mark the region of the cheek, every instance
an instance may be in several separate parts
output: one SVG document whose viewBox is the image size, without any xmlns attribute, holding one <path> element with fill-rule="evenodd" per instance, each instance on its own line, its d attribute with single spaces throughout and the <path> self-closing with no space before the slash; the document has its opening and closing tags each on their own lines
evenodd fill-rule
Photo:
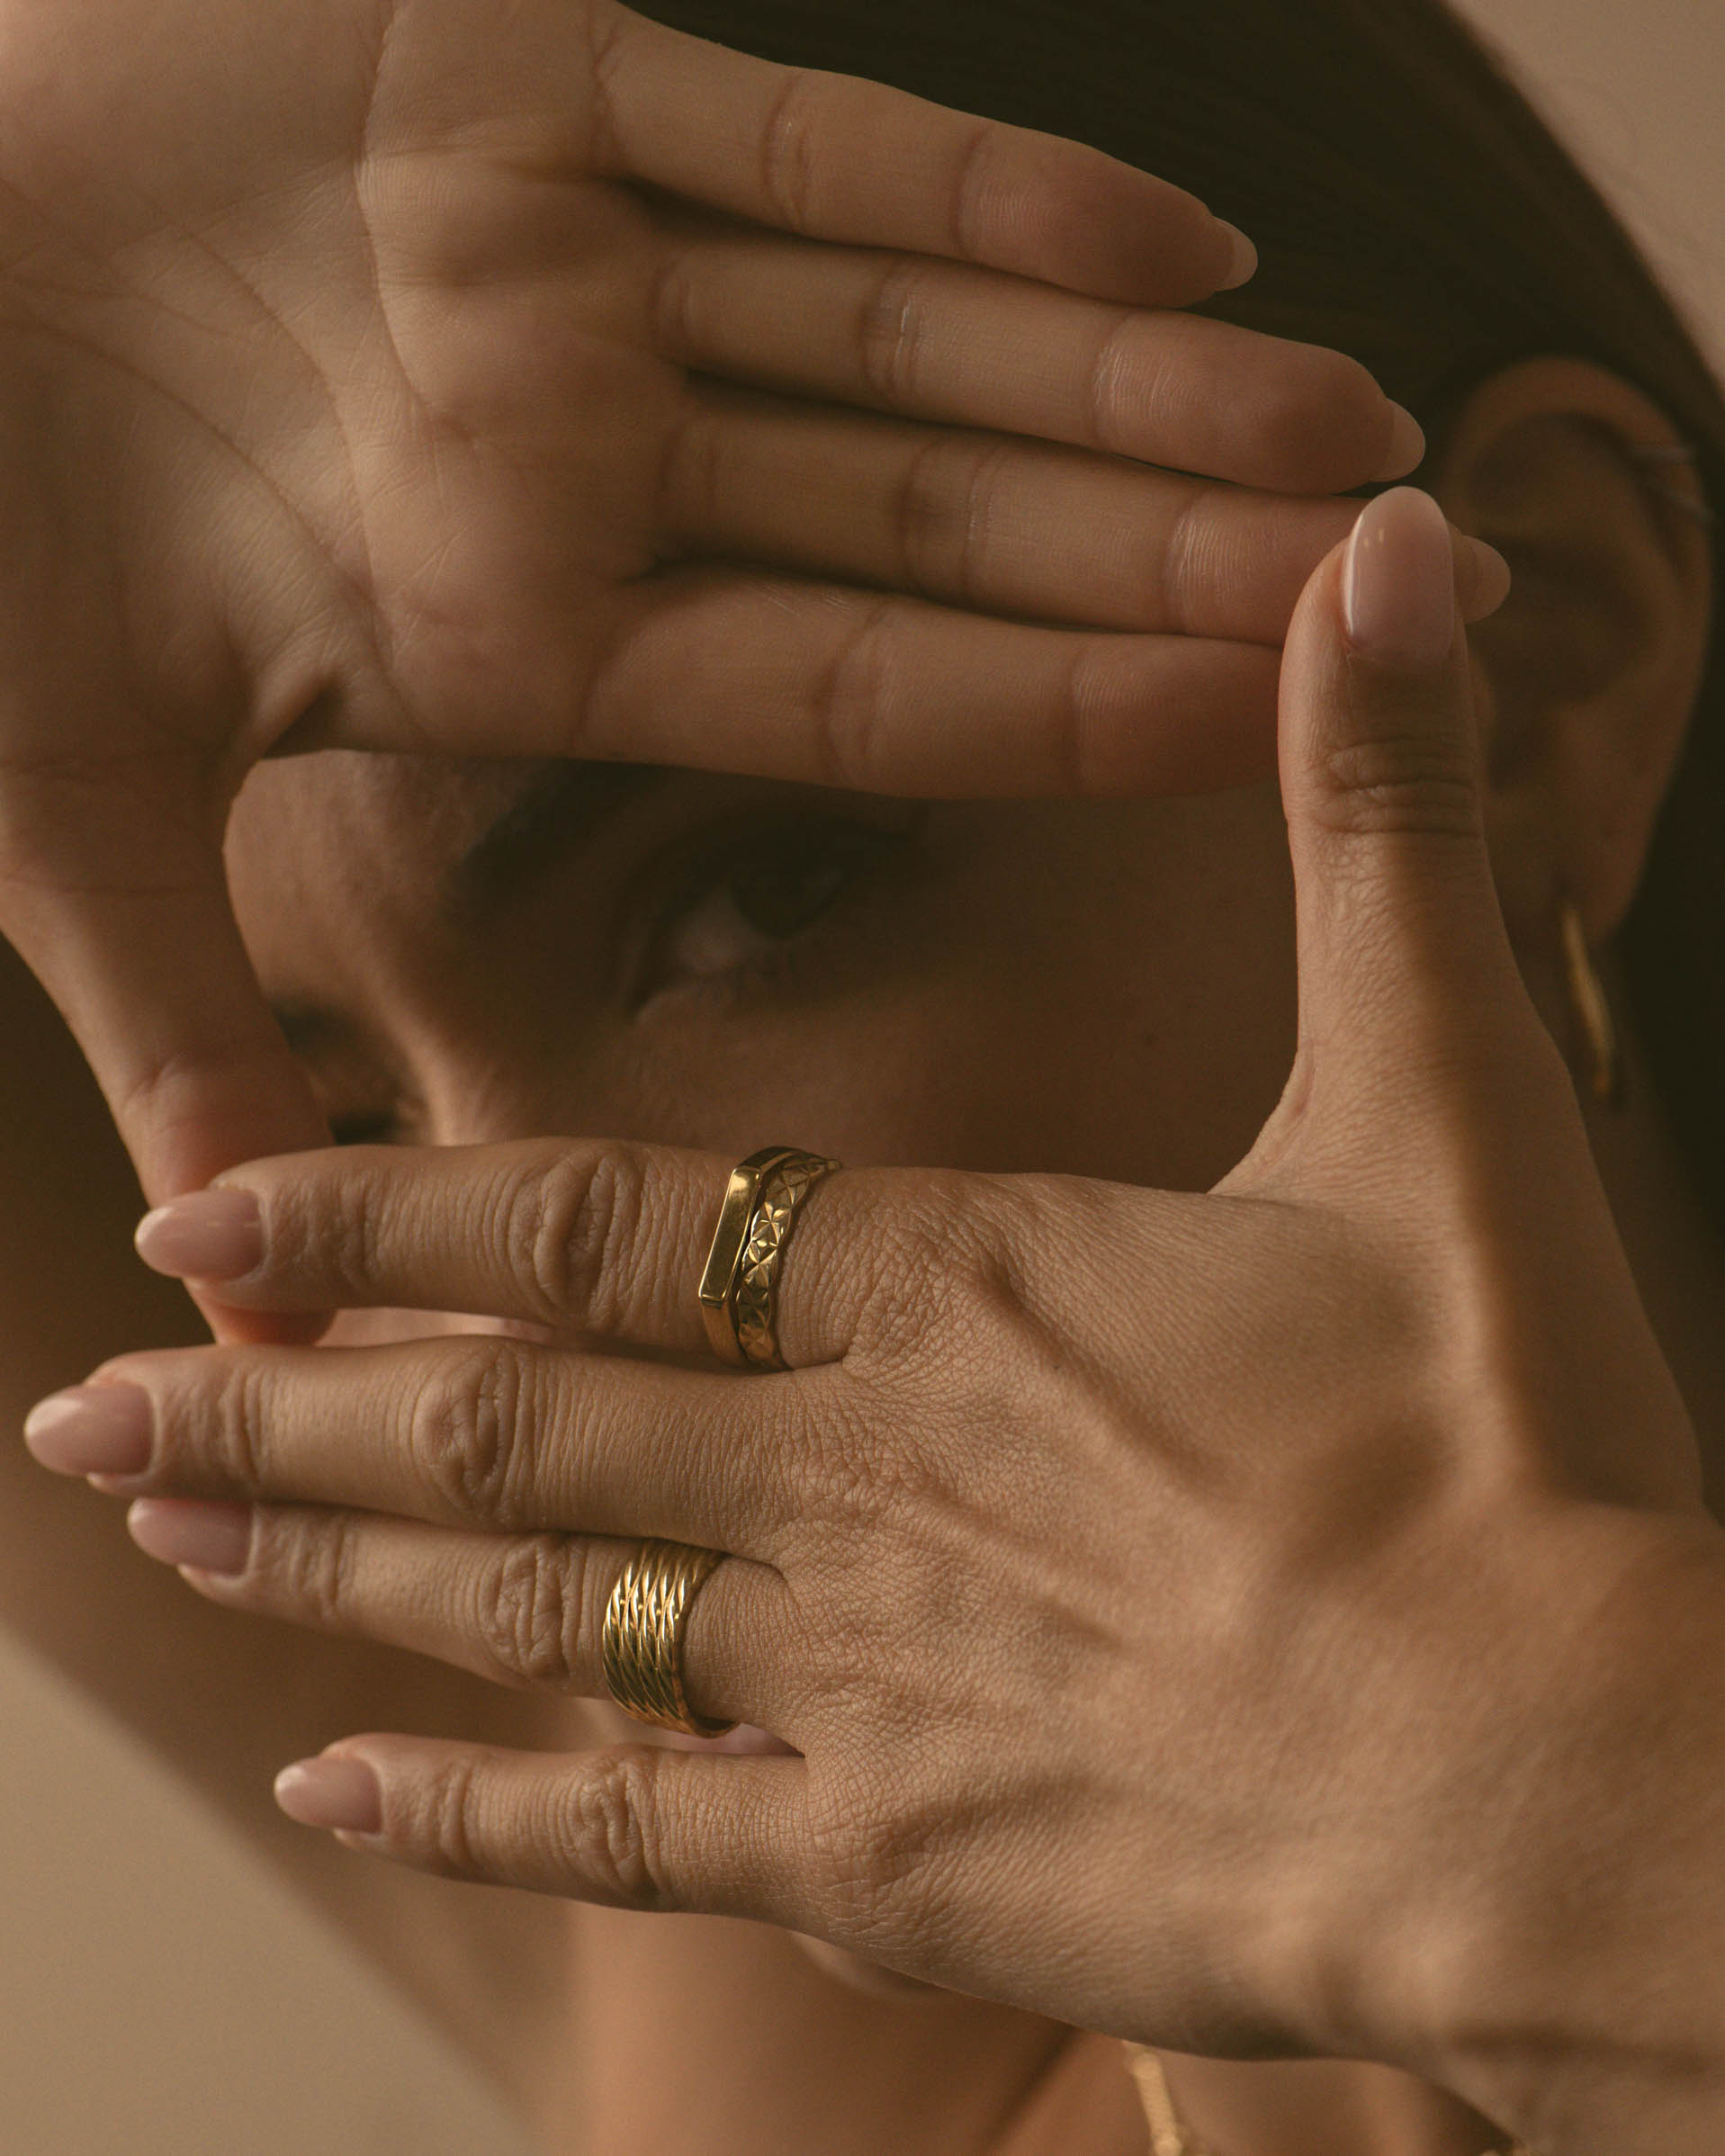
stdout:
<svg viewBox="0 0 1725 2156">
<path fill-rule="evenodd" d="M 1279 1094 L 1293 1049 L 1295 1018 L 1291 882 L 1274 793 L 1119 811 L 1023 813 L 1015 842 L 991 841 L 939 885 L 914 921 L 900 921 L 876 973 L 846 994 L 641 1027 L 587 1066 L 596 1097 L 569 1106 L 582 1127 L 741 1155 L 765 1143 L 797 1143 L 859 1165 L 890 1163 L 1080 1173 L 1172 1188 L 1205 1189 L 1245 1152 Z"/>
</svg>

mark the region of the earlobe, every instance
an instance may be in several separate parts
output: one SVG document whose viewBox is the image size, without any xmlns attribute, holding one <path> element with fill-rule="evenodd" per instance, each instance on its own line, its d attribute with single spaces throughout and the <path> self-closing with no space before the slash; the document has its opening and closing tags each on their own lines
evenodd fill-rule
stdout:
<svg viewBox="0 0 1725 2156">
<path fill-rule="evenodd" d="M 1713 578 L 1712 543 L 1697 479 L 1667 418 L 1640 391 L 1594 364 L 1554 357 L 1523 362 L 1482 383 L 1459 416 L 1438 457 L 1434 490 L 1455 524 L 1496 546 L 1511 561 L 1516 586 L 1502 612 L 1470 633 L 1489 772 L 1487 813 L 1505 910 L 1516 942 L 1543 939 L 1561 903 L 1572 903 L 1588 946 L 1606 944 L 1630 908 L 1700 688 L 1710 640 Z"/>
</svg>

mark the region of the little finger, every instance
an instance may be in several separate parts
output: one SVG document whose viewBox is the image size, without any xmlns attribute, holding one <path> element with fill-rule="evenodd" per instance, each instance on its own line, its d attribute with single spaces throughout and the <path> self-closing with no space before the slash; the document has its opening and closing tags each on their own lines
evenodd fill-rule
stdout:
<svg viewBox="0 0 1725 2156">
<path fill-rule="evenodd" d="M 295 1763 L 276 1779 L 277 1801 L 298 1822 L 337 1832 L 350 1847 L 442 1876 L 510 1886 L 644 1912 L 676 1910 L 748 1917 L 813 1932 L 822 1926 L 822 1863 L 807 1816 L 805 1765 L 795 1757 L 729 1757 L 639 1746 L 575 1756 L 540 1755 L 392 1733 L 346 1738 L 316 1759 Z"/>
</svg>

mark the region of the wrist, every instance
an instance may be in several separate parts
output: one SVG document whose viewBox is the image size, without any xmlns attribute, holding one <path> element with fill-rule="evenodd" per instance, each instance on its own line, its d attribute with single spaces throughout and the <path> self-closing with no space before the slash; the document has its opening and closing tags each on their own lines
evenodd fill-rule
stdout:
<svg viewBox="0 0 1725 2156">
<path fill-rule="evenodd" d="M 1574 1580 L 1546 1631 L 1544 1672 L 1514 1756 L 1482 1783 L 1452 1903 L 1440 1896 L 1429 1940 L 1404 1939 L 1402 1954 L 1415 1976 L 1405 1995 L 1424 2000 L 1423 2029 L 1407 2036 L 1408 2064 L 1453 2090 L 1545 2156 L 1697 2156 L 1725 2147 L 1725 1536 L 1710 1522 L 1597 1510 L 1571 1517 L 1559 1531 L 1564 1562 L 1532 1567 L 1535 1578 Z"/>
</svg>

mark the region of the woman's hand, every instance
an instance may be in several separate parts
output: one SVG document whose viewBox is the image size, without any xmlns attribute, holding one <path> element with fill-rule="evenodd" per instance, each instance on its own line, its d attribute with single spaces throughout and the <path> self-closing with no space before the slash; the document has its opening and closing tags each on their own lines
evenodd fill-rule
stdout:
<svg viewBox="0 0 1725 2156">
<path fill-rule="evenodd" d="M 219 854 L 227 806 L 249 764 L 277 749 L 321 746 L 658 760 L 926 795 L 1215 784 L 1268 753 L 1276 650 L 1306 575 L 1347 526 L 1343 505 L 1299 500 L 1411 470 L 1420 434 L 1352 361 L 1172 312 L 1249 274 L 1251 251 L 1189 195 L 1080 147 L 947 112 L 873 84 L 772 67 L 661 28 L 604 0 L 31 0 L 0 44 L 0 516 L 5 558 L 0 742 L 0 921 L 73 1020 L 152 1193 L 186 1189 L 247 1154 L 319 1142 L 323 1131 L 256 993 L 228 910 Z"/>
<path fill-rule="evenodd" d="M 364 1349 L 216 1349 L 124 1358 L 41 1415 L 39 1455 L 132 1496 L 137 1539 L 218 1603 L 420 1649 L 502 1681 L 601 1696 L 600 1613 L 635 1536 L 732 1551 L 693 1605 L 684 1666 L 696 1710 L 767 1728 L 801 1756 L 736 1759 L 628 1747 L 581 1757 L 529 1756 L 398 1735 L 347 1738 L 292 1783 L 295 1811 L 372 1852 L 449 1874 L 621 1903 L 767 1918 L 931 1979 L 1101 2028 L 1208 2052 L 1298 2051 L 1380 2058 L 1441 2080 L 1554 2152 L 1701 2150 L 1720 2127 L 1722 1541 L 1700 1512 L 1692 1435 L 1619 1249 L 1564 1065 L 1527 1000 L 1505 940 L 1481 831 L 1466 662 L 1442 516 L 1406 491 L 1376 503 L 1305 595 L 1285 666 L 1280 762 L 1298 882 L 1301 1041 L 1286 1096 L 1246 1161 L 1212 1194 L 1185 1197 L 1053 1179 L 858 1171 L 812 1192 L 787 1254 L 778 1329 L 791 1374 L 738 1378 L 705 1367 L 695 1288 L 729 1162 L 638 1146 L 553 1143 L 426 1154 L 377 1150 L 257 1163 L 152 1222 L 153 1260 L 264 1311 L 376 1305 L 476 1312 L 517 1332 Z M 611 1343 L 657 1351 L 681 1365 L 588 1352 Z"/>
</svg>

